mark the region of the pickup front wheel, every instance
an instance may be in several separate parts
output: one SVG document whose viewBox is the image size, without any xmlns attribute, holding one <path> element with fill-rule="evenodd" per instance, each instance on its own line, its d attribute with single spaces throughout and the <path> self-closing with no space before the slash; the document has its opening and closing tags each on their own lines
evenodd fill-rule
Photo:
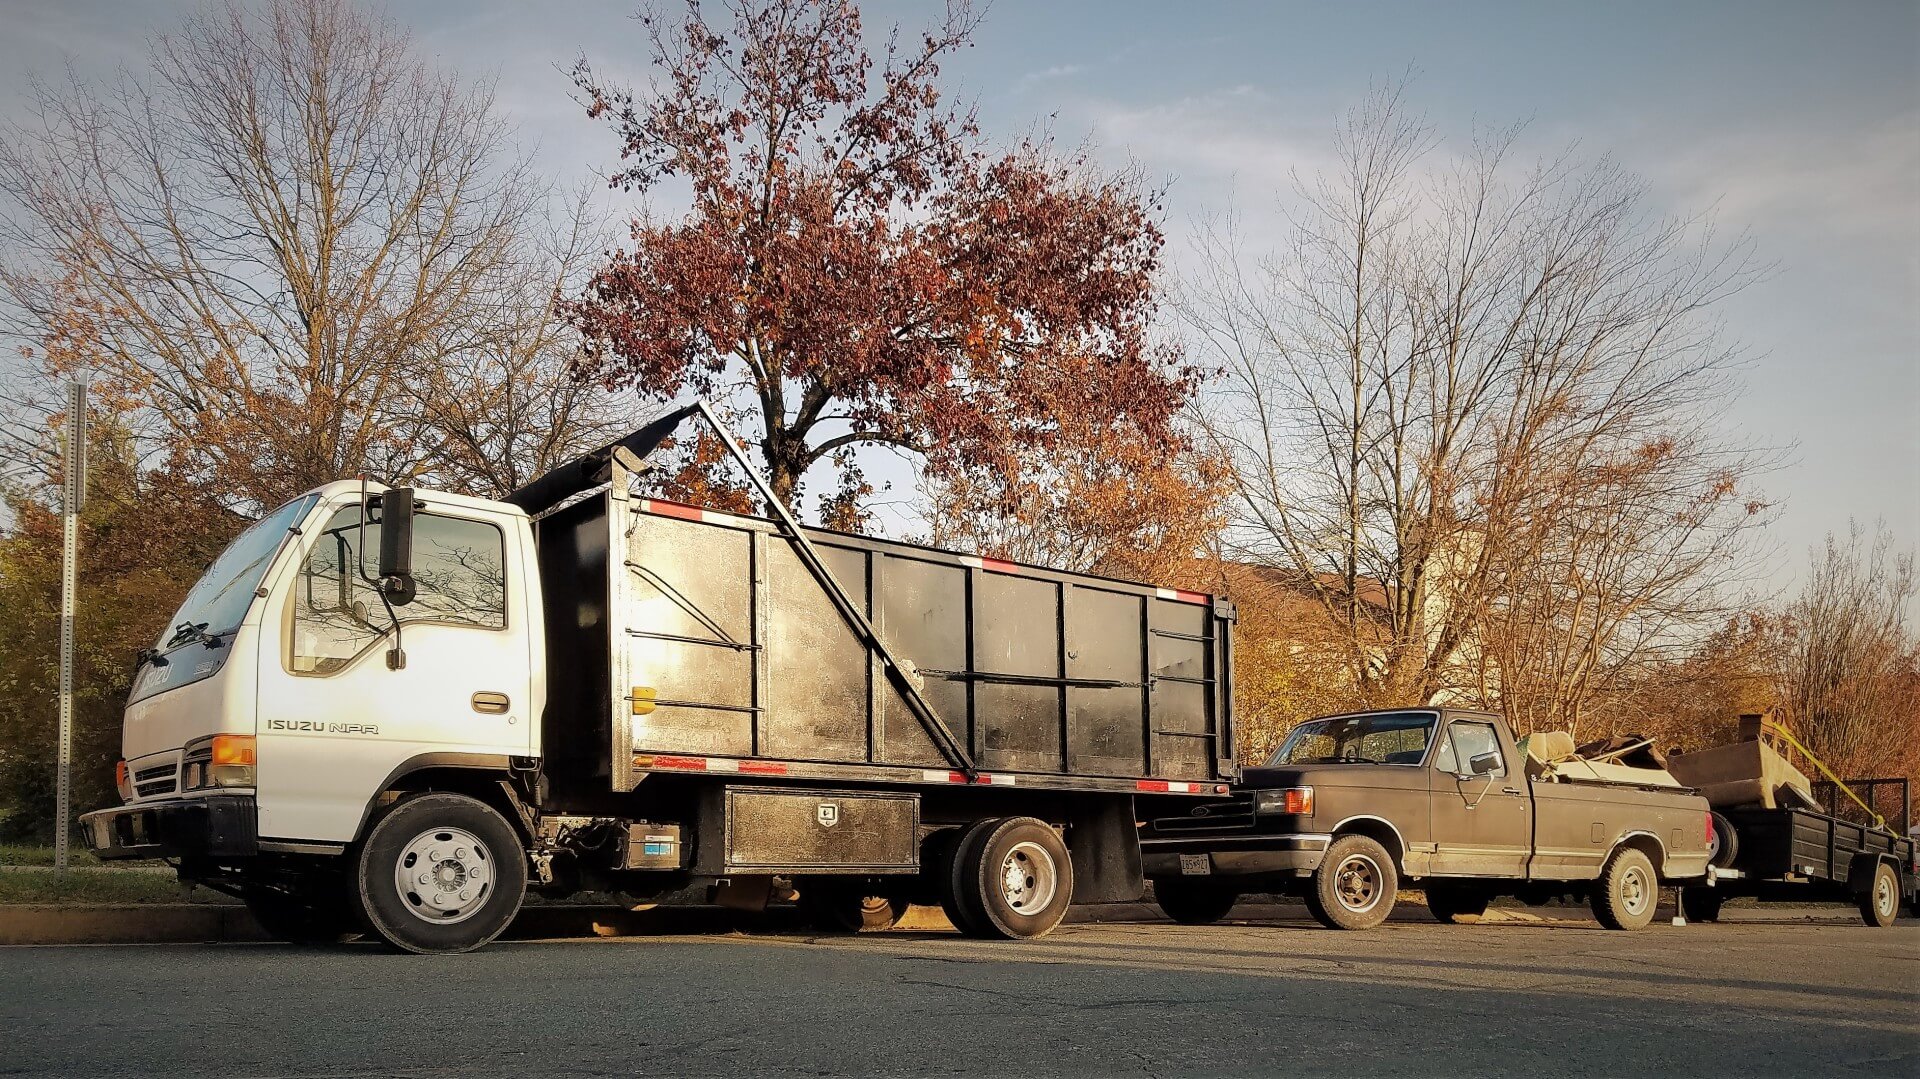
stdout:
<svg viewBox="0 0 1920 1079">
<path fill-rule="evenodd" d="M 476 799 L 451 793 L 426 793 L 399 800 L 377 820 L 355 857 L 353 898 L 365 923 L 386 943 L 397 950 L 419 954 L 458 953 L 481 947 L 502 933 L 521 907 L 527 879 L 526 859 L 518 835 L 498 812 Z"/>
<path fill-rule="evenodd" d="M 1329 928 L 1351 930 L 1372 928 L 1385 921 L 1395 904 L 1398 885 L 1397 874 L 1391 856 L 1378 842 L 1365 836 L 1347 835 L 1334 841 L 1314 874 L 1306 897 L 1309 910 L 1317 920 Z"/>
</svg>

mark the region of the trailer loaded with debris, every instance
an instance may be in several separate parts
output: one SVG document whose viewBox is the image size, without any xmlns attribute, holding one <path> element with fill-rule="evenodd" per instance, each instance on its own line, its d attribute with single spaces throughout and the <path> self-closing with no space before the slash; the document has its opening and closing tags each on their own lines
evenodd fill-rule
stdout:
<svg viewBox="0 0 1920 1079">
<path fill-rule="evenodd" d="M 1707 879 L 1682 891 L 1682 911 L 1689 920 L 1714 922 L 1727 898 L 1746 896 L 1775 901 L 1852 900 L 1869 926 L 1891 926 L 1903 901 L 1913 913 L 1920 884 L 1920 854 L 1908 834 L 1910 797 L 1906 779 L 1842 780 L 1781 725 L 1757 715 L 1742 716 L 1736 743 L 1666 758 L 1667 768 L 1676 780 L 1699 791 L 1713 809 L 1714 836 Z M 1789 747 L 1826 777 L 1826 784 L 1816 785 L 1785 756 Z M 1883 790 L 1897 807 L 1891 821 L 1871 796 Z M 1823 800 L 1815 795 L 1822 785 L 1828 796 Z"/>
</svg>

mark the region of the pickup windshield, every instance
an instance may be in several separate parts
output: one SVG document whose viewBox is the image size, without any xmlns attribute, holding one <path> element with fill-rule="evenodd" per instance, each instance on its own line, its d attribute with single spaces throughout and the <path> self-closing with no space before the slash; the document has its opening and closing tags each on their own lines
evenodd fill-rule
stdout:
<svg viewBox="0 0 1920 1079">
<path fill-rule="evenodd" d="M 1342 763 L 1420 765 L 1435 729 L 1435 712 L 1408 712 L 1327 718 L 1308 721 L 1296 727 L 1270 760 L 1269 766 Z"/>
<path fill-rule="evenodd" d="M 181 606 L 162 631 L 156 646 L 161 651 L 208 635 L 225 635 L 240 624 L 272 559 L 286 537 L 288 529 L 298 522 L 312 505 L 316 496 L 308 495 L 287 503 L 245 530 L 223 552 L 189 592 Z"/>
</svg>

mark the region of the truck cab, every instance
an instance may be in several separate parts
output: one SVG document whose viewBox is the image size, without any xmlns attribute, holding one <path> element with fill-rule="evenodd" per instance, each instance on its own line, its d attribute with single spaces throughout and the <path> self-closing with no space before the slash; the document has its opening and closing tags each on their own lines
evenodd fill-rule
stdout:
<svg viewBox="0 0 1920 1079">
<path fill-rule="evenodd" d="M 1532 767 L 1501 716 L 1441 707 L 1373 711 L 1318 718 L 1296 727 L 1265 767 L 1246 769 L 1238 797 L 1194 807 L 1186 816 L 1156 818 L 1142 831 L 1143 860 L 1163 907 L 1179 921 L 1209 921 L 1223 915 L 1243 891 L 1300 893 L 1317 919 L 1333 928 L 1367 928 L 1387 918 L 1401 880 L 1424 881 L 1433 912 L 1444 920 L 1477 916 L 1494 895 L 1587 895 L 1602 921 L 1619 929 L 1648 924 L 1660 883 L 1704 877 L 1711 826 L 1707 803 L 1690 791 L 1611 783 L 1562 783 Z"/>
<path fill-rule="evenodd" d="M 407 784 L 481 788 L 540 756 L 544 625 L 528 515 L 513 504 L 342 480 L 307 492 L 268 513 L 234 540 L 192 589 L 153 648 L 143 652 L 123 720 L 122 806 L 82 818 L 89 845 L 105 857 L 178 857 L 184 865 L 261 855 L 341 852 L 359 833 L 378 794 Z M 380 565 L 384 553 L 410 555 L 409 565 Z M 408 529 L 410 545 L 386 539 L 396 526 Z"/>
</svg>

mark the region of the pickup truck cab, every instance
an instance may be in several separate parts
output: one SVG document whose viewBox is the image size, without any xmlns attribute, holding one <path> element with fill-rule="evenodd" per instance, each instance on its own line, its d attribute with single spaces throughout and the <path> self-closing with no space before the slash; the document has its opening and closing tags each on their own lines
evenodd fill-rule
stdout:
<svg viewBox="0 0 1920 1079">
<path fill-rule="evenodd" d="M 1149 820 L 1141 832 L 1144 869 L 1164 910 L 1179 922 L 1202 923 L 1223 917 L 1242 893 L 1300 894 L 1318 920 L 1332 928 L 1363 929 L 1386 920 L 1402 881 L 1421 882 L 1434 915 L 1444 921 L 1475 920 L 1495 895 L 1515 895 L 1536 903 L 1557 896 L 1587 897 L 1600 921 L 1613 929 L 1639 929 L 1652 921 L 1660 885 L 1705 878 L 1712 824 L 1706 800 L 1684 789 L 1613 782 L 1569 782 L 1530 765 L 1501 716 L 1441 707 L 1362 712 L 1314 719 L 1297 726 L 1265 767 L 1247 769 L 1234 798 L 1197 804 L 1186 815 Z"/>
</svg>

